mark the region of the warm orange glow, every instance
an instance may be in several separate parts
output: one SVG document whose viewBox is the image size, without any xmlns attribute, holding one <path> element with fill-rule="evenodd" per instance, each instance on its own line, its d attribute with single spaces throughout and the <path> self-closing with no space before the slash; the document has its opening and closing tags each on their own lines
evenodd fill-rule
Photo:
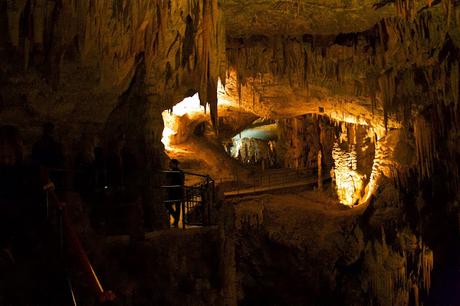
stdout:
<svg viewBox="0 0 460 306">
<path fill-rule="evenodd" d="M 230 106 L 239 106 L 235 101 L 230 99 L 226 92 L 225 88 L 222 83 L 219 77 L 218 82 L 217 90 L 218 98 L 218 104 L 221 106 L 225 105 Z"/>
<path fill-rule="evenodd" d="M 338 122 L 342 122 L 356 124 L 367 126 L 368 126 L 368 122 L 363 118 L 354 116 L 354 115 L 347 113 L 346 113 L 341 110 L 339 110 L 331 109 L 330 113 L 328 113 L 328 116 L 332 119 Z"/>
<path fill-rule="evenodd" d="M 196 115 L 201 115 L 205 113 L 205 108 L 200 102 L 198 93 L 197 93 L 191 97 L 187 97 L 182 101 L 174 106 L 171 110 L 166 110 L 162 112 L 162 115 L 164 123 L 164 129 L 162 135 L 162 140 L 161 140 L 164 145 L 166 150 L 170 151 L 174 150 L 173 145 L 172 147 L 174 137 L 178 134 L 179 122 L 181 117 L 186 116 L 192 118 Z M 220 79 L 218 79 L 218 96 L 219 106 L 225 105 L 229 105 L 232 103 L 225 99 L 225 89 L 222 84 Z"/>
<path fill-rule="evenodd" d="M 371 171 L 367 185 L 365 185 L 364 176 L 356 172 L 356 166 L 357 164 L 355 146 L 352 146 L 349 152 L 341 149 L 338 143 L 335 143 L 333 151 L 334 166 L 333 170 L 335 177 L 337 193 L 341 203 L 345 205 L 356 207 L 368 203 L 371 197 L 377 189 L 380 178 L 382 174 L 381 166 L 387 155 L 387 148 L 383 140 L 385 135 L 380 128 L 370 128 L 368 131 L 370 139 L 375 139 L 375 154 Z"/>
<path fill-rule="evenodd" d="M 162 140 L 161 140 L 164 145 L 166 150 L 171 150 L 171 144 L 170 137 L 176 134 L 176 132 L 166 125 L 166 121 L 163 122 L 165 122 L 165 126 L 162 135 Z M 164 118 L 164 115 L 163 116 Z"/>
<path fill-rule="evenodd" d="M 372 168 L 370 177 L 368 185 L 367 185 L 365 190 L 365 194 L 361 200 L 360 204 L 365 204 L 369 200 L 376 190 L 378 186 L 378 182 L 380 177 L 381 172 L 379 168 L 381 161 L 383 158 L 383 150 L 381 142 L 378 138 L 375 144 L 375 155 Z"/>
<path fill-rule="evenodd" d="M 162 112 L 162 115 L 164 123 L 164 129 L 162 135 L 163 136 L 161 141 L 164 145 L 166 150 L 170 151 L 173 150 L 172 143 L 172 139 L 178 132 L 179 121 L 181 117 L 186 116 L 192 117 L 195 114 L 201 114 L 205 113 L 205 108 L 200 103 L 198 92 L 194 96 L 185 98 L 184 100 L 177 104 L 170 110 L 166 110 Z"/>
<path fill-rule="evenodd" d="M 357 166 L 356 151 L 354 147 L 348 152 L 341 149 L 338 143 L 335 143 L 333 151 L 334 167 L 334 173 L 337 192 L 339 199 L 342 204 L 350 206 L 358 203 L 361 198 L 361 193 L 363 186 L 363 181 L 362 176 L 357 173 L 356 170 Z"/>
</svg>

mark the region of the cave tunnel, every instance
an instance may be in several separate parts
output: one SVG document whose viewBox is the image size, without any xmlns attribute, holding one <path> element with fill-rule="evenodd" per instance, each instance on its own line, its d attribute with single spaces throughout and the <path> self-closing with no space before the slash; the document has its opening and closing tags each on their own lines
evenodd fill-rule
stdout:
<svg viewBox="0 0 460 306">
<path fill-rule="evenodd" d="M 23 1 L 0 1 L 0 305 L 139 305 L 364 306 L 460 306 L 460 2 L 455 0 L 274 1 L 209 0 Z"/>
</svg>

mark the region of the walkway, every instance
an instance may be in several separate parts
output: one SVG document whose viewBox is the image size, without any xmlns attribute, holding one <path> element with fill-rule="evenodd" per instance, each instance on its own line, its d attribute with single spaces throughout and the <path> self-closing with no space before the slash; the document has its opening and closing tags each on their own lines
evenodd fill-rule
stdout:
<svg viewBox="0 0 460 306">
<path fill-rule="evenodd" d="M 239 197 L 284 190 L 309 187 L 317 184 L 317 177 L 316 172 L 308 171 L 305 169 L 270 169 L 272 170 L 267 170 L 253 177 L 247 182 L 245 184 L 237 181 L 227 182 L 228 185 L 224 194 L 226 198 Z M 329 180 L 330 176 L 325 174 L 323 181 Z"/>
</svg>

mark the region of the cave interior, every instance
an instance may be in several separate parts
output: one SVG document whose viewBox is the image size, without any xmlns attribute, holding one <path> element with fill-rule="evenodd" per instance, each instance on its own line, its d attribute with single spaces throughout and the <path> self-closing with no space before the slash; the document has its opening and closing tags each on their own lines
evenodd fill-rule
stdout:
<svg viewBox="0 0 460 306">
<path fill-rule="evenodd" d="M 0 305 L 229 305 L 460 306 L 460 0 L 179 0 L 0 0 Z"/>
</svg>

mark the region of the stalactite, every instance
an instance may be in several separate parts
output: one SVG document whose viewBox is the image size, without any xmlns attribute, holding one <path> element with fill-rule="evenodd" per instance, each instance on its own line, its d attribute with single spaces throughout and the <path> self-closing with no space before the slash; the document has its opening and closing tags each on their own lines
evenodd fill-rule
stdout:
<svg viewBox="0 0 460 306">
<path fill-rule="evenodd" d="M 451 73 L 450 77 L 451 85 L 450 83 L 451 88 L 452 98 L 456 107 L 458 107 L 459 102 L 460 90 L 460 66 L 458 61 L 457 61 L 452 64 L 451 69 Z"/>
<path fill-rule="evenodd" d="M 406 99 L 417 89 L 414 85 L 410 88 L 396 87 L 401 70 L 406 81 L 410 81 L 409 77 L 404 75 L 405 71 L 409 71 L 415 66 L 422 67 L 427 70 L 433 61 L 433 55 L 432 50 L 437 48 L 444 38 L 445 27 L 439 25 L 439 20 L 434 17 L 430 11 L 419 14 L 412 22 L 399 18 L 388 18 L 379 23 L 375 28 L 363 33 L 357 33 L 352 42 L 353 47 L 349 47 L 343 42 L 326 47 L 310 44 L 311 37 L 288 37 L 266 38 L 255 41 L 247 37 L 239 49 L 245 49 L 244 53 L 238 56 L 237 66 L 234 53 L 231 49 L 228 53 L 230 66 L 236 69 L 242 78 L 256 78 L 255 72 L 273 75 L 277 80 L 289 79 L 292 87 L 307 88 L 309 83 L 319 84 L 334 91 L 346 84 L 357 82 L 357 75 L 365 74 L 368 80 L 363 86 L 366 95 L 377 97 L 372 100 L 378 102 L 383 101 L 383 108 L 389 117 L 393 115 L 403 117 L 402 112 L 407 113 L 407 105 L 419 103 L 414 99 Z M 334 47 L 334 57 L 326 55 Z M 374 82 L 380 84 L 376 95 Z M 373 37 L 373 39 L 359 39 L 362 37 Z M 413 6 L 402 4 L 402 8 Z M 265 63 L 271 63 L 268 67 Z"/>
<path fill-rule="evenodd" d="M 433 164 L 434 160 L 434 148 L 432 130 L 431 124 L 421 116 L 416 118 L 414 125 L 414 134 L 416 142 L 417 163 L 420 175 L 423 178 L 429 177 L 432 171 Z"/>
<path fill-rule="evenodd" d="M 453 6 L 453 0 L 441 0 L 441 8 L 443 12 L 446 19 L 447 28 L 449 28 L 451 24 L 452 18 L 452 14 L 455 13 Z"/>
<path fill-rule="evenodd" d="M 415 1 L 413 0 L 395 0 L 395 6 L 397 14 L 398 14 L 404 18 L 411 20 L 415 19 L 416 12 Z"/>
<path fill-rule="evenodd" d="M 439 137 L 449 137 L 438 133 L 445 133 L 449 126 L 459 128 L 459 119 L 458 101 L 460 94 L 458 48 L 448 34 L 450 30 L 442 14 L 427 9 L 413 17 L 414 4 L 402 0 L 398 1 L 399 9 L 410 18 L 386 18 L 372 29 L 362 33 L 356 33 L 356 38 L 345 42 L 336 37 L 334 42 L 321 45 L 319 41 L 328 41 L 324 37 L 316 36 L 266 38 L 254 40 L 247 38 L 238 46 L 246 51 L 240 54 L 236 65 L 235 52 L 231 47 L 227 54 L 230 67 L 236 70 L 242 84 L 245 79 L 258 77 L 255 72 L 272 77 L 276 83 L 288 79 L 293 88 L 306 88 L 310 85 L 320 86 L 335 93 L 346 84 L 357 84 L 359 76 L 364 75 L 362 95 L 369 99 L 369 106 L 373 112 L 384 113 L 384 120 L 370 124 L 379 129 L 391 121 L 401 122 L 405 126 L 414 125 L 418 169 L 421 178 L 430 175 L 438 148 L 433 143 L 433 139 Z M 421 121 L 414 117 L 430 108 L 439 109 L 442 114 L 438 115 L 434 126 L 429 125 L 431 118 Z M 394 171 L 396 180 L 407 183 L 407 169 L 398 169 Z M 445 12 L 451 9 L 451 2 L 445 1 Z M 449 171 L 458 169 L 454 166 Z M 451 25 L 456 21 L 450 20 Z M 453 154 L 450 159 L 455 159 Z"/>
<path fill-rule="evenodd" d="M 20 50 L 24 57 L 24 67 L 29 66 L 29 53 L 46 52 L 43 57 L 50 59 L 50 74 L 58 76 L 63 56 L 68 48 L 77 45 L 79 59 L 84 65 L 100 71 L 100 88 L 105 89 L 117 87 L 123 91 L 133 74 L 136 55 L 145 54 L 148 73 L 145 80 L 151 93 L 164 93 L 164 100 L 170 101 L 172 87 L 182 83 L 182 79 L 195 70 L 201 83 L 200 90 L 205 97 L 203 104 L 210 102 L 212 117 L 216 117 L 216 95 L 207 95 L 207 91 L 216 88 L 219 77 L 225 83 L 224 71 L 225 67 L 225 39 L 222 15 L 217 0 L 194 0 L 168 1 L 158 0 L 134 1 L 121 0 L 105 1 L 34 1 L 16 0 L 7 2 L 8 28 L 3 30 L 9 33 L 11 46 Z M 21 23 L 20 17 L 26 10 L 27 32 L 22 29 L 25 25 Z M 166 71 L 171 76 L 158 83 L 159 77 Z M 176 27 L 177 31 L 170 31 L 171 23 Z M 197 58 L 201 66 L 197 67 Z"/>
<path fill-rule="evenodd" d="M 366 246 L 365 255 L 365 265 L 369 274 L 369 282 L 372 295 L 378 305 L 408 305 L 411 294 L 416 305 L 418 300 L 419 302 L 422 291 L 429 292 L 431 284 L 430 280 L 433 267 L 433 252 L 407 228 L 397 229 L 397 237 L 399 237 L 399 244 L 389 246 L 385 237 L 385 232 L 382 226 L 382 241 L 376 240 Z"/>
<path fill-rule="evenodd" d="M 323 158 L 323 146 L 322 141 L 324 132 L 322 127 L 322 123 L 320 118 L 317 118 L 317 123 L 318 143 L 317 163 L 318 171 L 318 190 L 322 190 L 323 184 L 322 170 Z"/>
</svg>

